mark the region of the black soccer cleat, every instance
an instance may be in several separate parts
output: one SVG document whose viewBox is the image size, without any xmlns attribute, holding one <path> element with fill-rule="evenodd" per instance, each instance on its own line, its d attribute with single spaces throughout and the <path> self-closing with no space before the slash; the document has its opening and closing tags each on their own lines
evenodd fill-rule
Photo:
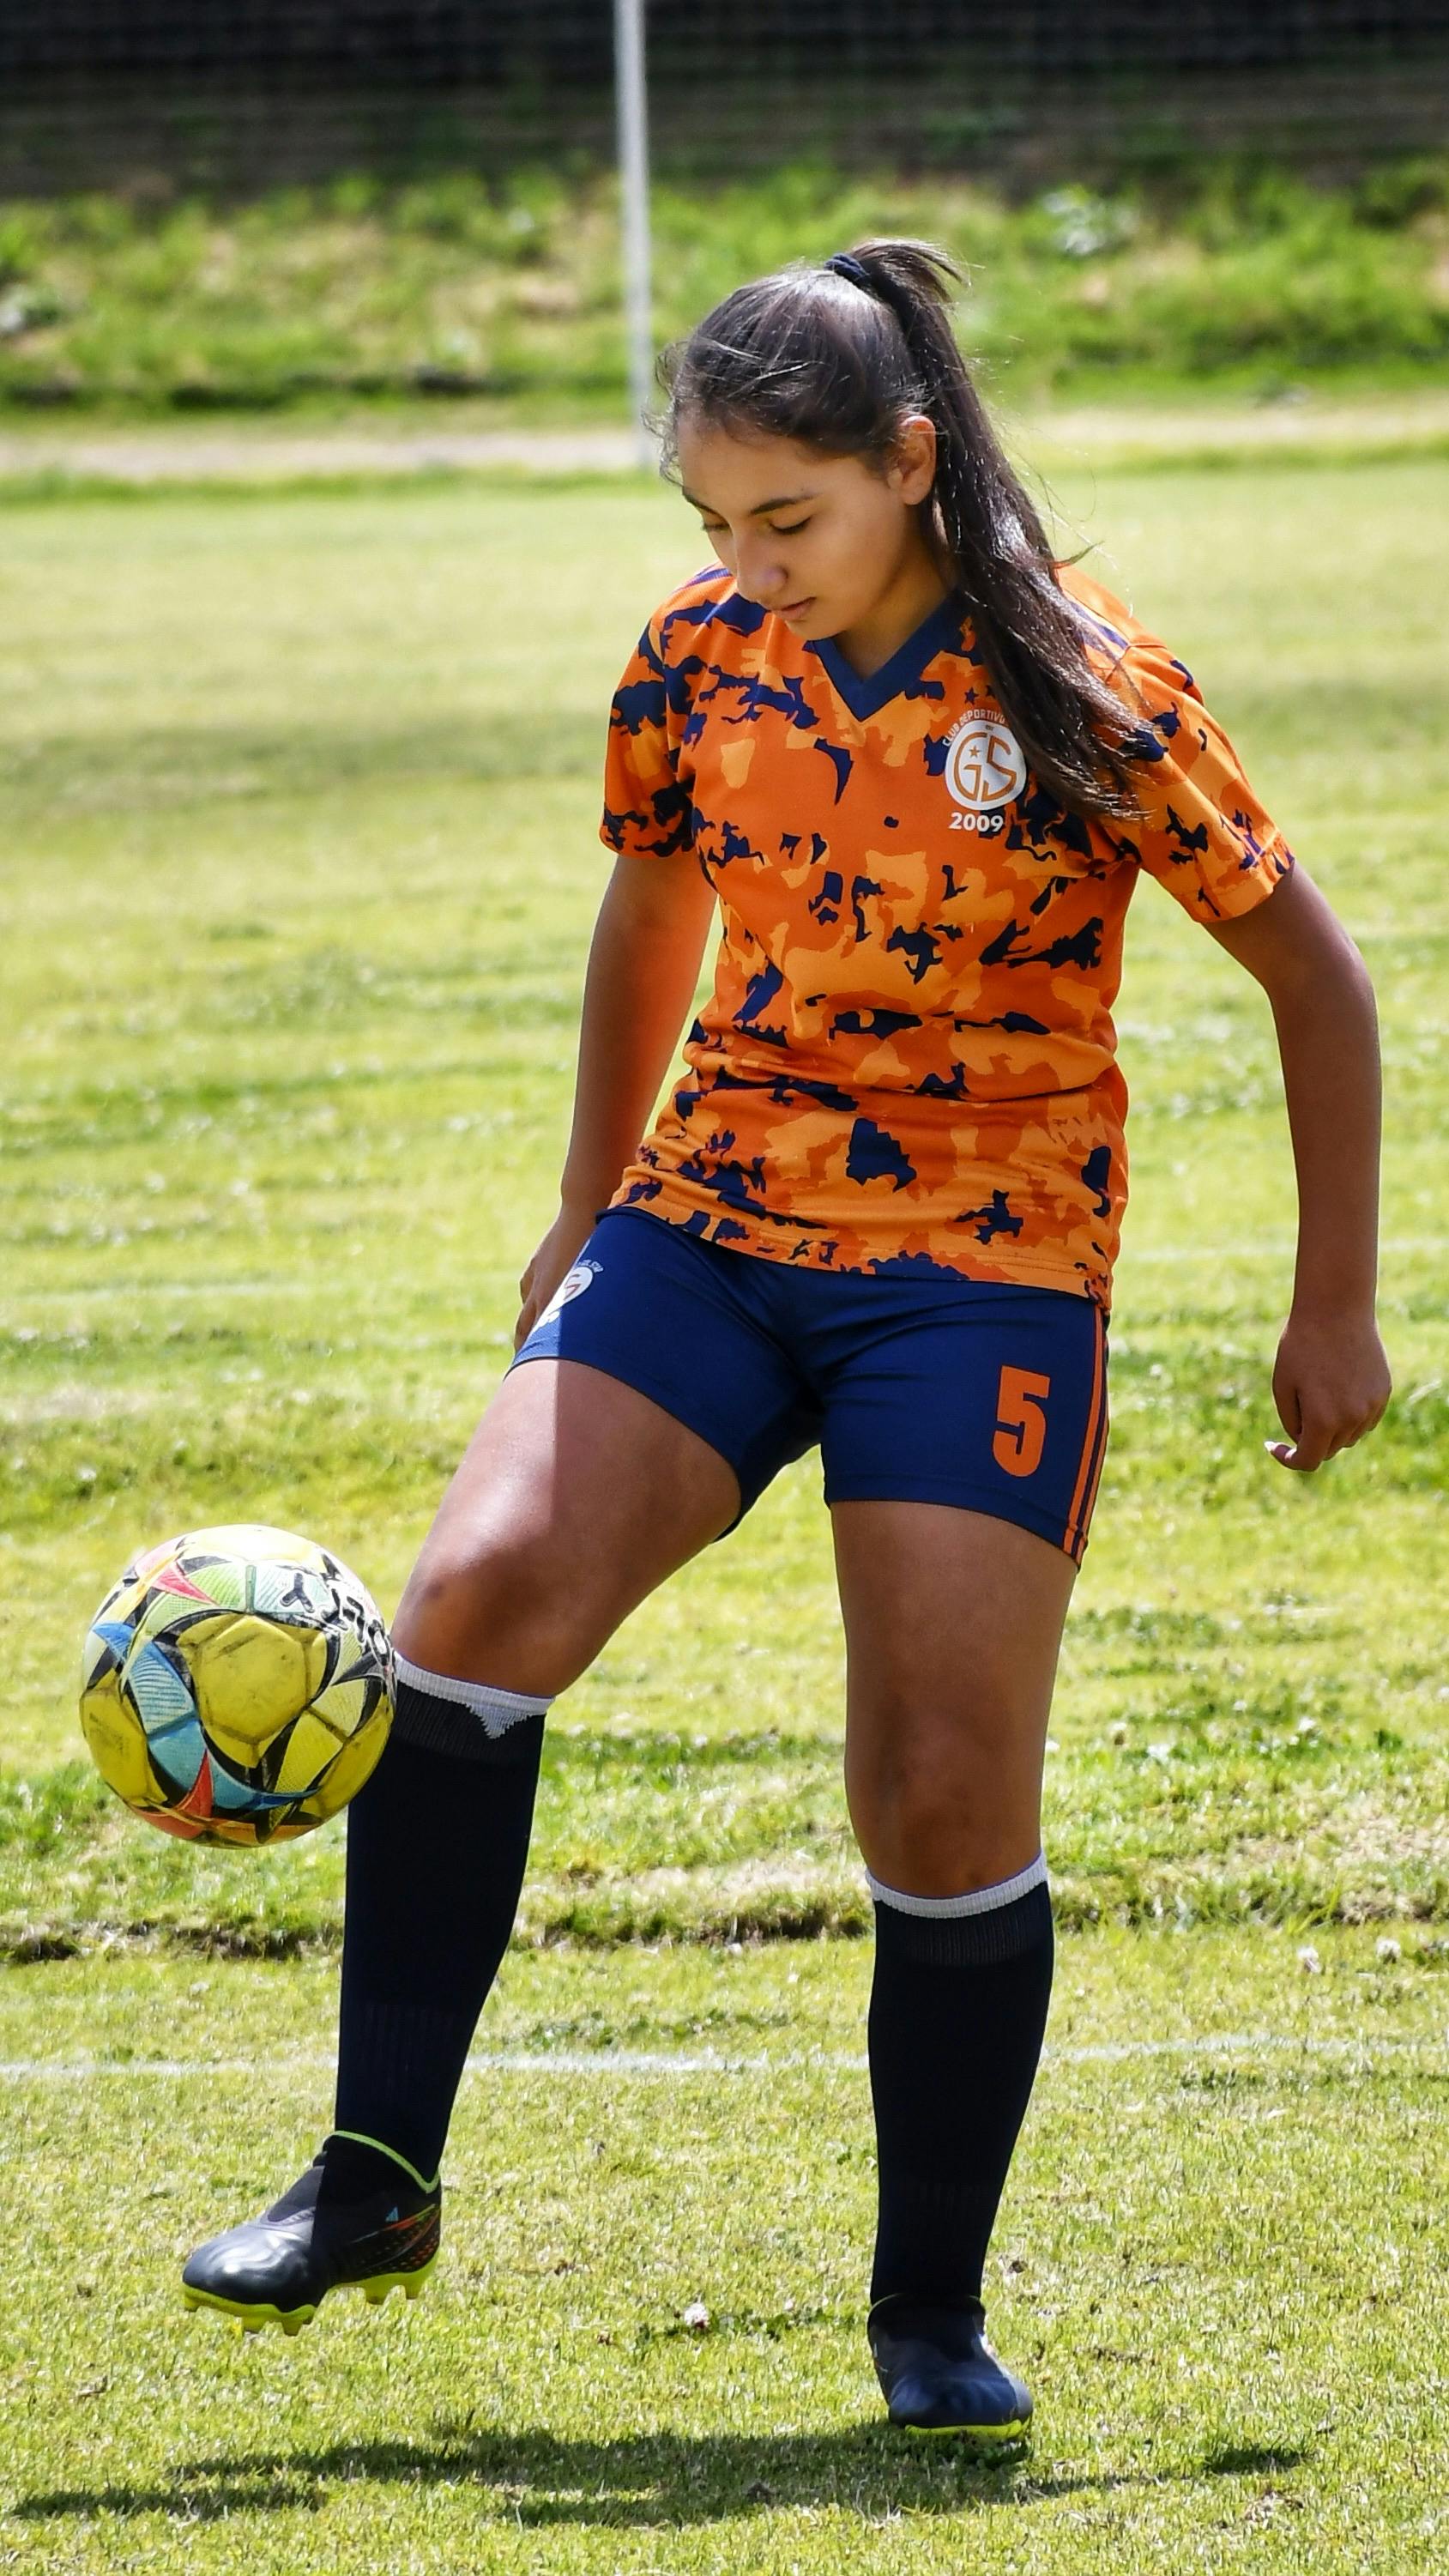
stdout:
<svg viewBox="0 0 1449 2576">
<path fill-rule="evenodd" d="M 969 2437 L 993 2444 L 1019 2441 L 1026 2436 L 1033 2403 L 1026 2386 L 999 2361 L 984 2337 L 984 2310 L 978 2302 L 964 2308 L 930 2307 L 896 2293 L 877 2302 L 870 2312 L 866 2332 L 891 2423 L 913 2433 Z"/>
<path fill-rule="evenodd" d="M 430 2186 L 397 2158 L 396 2180 L 350 2201 L 324 2194 L 327 2143 L 304 2174 L 261 2218 L 238 2226 L 204 2243 L 187 2261 L 182 2276 L 184 2305 L 215 2309 L 249 2333 L 273 2322 L 290 2336 L 312 2320 L 323 2297 L 335 2288 L 359 2286 L 370 2304 L 381 2304 L 395 2286 L 410 2300 L 418 2296 L 438 2254 L 442 2191 L 438 2178 Z"/>
</svg>

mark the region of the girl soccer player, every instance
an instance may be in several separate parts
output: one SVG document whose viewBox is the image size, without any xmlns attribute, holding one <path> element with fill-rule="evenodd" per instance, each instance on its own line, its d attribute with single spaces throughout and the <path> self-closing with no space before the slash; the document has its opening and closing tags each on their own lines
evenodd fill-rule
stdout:
<svg viewBox="0 0 1449 2576">
<path fill-rule="evenodd" d="M 877 1915 L 868 2045 L 880 2178 L 868 2339 L 892 2420 L 921 2430 L 1019 2436 L 1032 2401 L 984 2340 L 983 2260 L 1041 2050 L 1054 1950 L 1039 1814 L 1044 1740 L 1064 1612 L 1087 1537 L 1106 1435 L 1106 1315 L 1126 1179 L 1112 1022 L 1125 910 L 1140 873 L 1154 875 L 1267 990 L 1277 1024 L 1299 1186 L 1299 1261 L 1273 1378 L 1283 1468 L 1311 1472 L 1378 1421 L 1390 1384 L 1373 1317 L 1378 1076 L 1372 994 L 1359 956 L 1263 811 L 1185 669 L 1102 587 L 1059 559 L 989 427 L 949 328 L 947 261 L 919 244 L 886 240 L 739 289 L 671 357 L 667 449 L 718 557 L 654 616 L 613 700 L 603 834 L 616 859 L 588 965 L 574 1122 L 557 1217 L 525 1272 L 518 1354 L 443 1501 L 396 1620 L 400 1696 L 389 1748 L 350 1812 L 336 2128 L 303 2178 L 260 2220 L 211 2241 L 185 2267 L 187 2297 L 295 2329 L 334 2285 L 418 2286 L 438 2246 L 441 2152 L 459 2074 L 513 1921 L 525 1864 L 545 1713 L 655 1585 L 739 1520 L 783 1462 L 820 1443 L 848 1645 L 845 1785 Z M 712 996 L 686 1044 L 687 1073 L 644 1143 L 639 1139 L 681 1031 L 716 904 L 724 921 Z"/>
</svg>

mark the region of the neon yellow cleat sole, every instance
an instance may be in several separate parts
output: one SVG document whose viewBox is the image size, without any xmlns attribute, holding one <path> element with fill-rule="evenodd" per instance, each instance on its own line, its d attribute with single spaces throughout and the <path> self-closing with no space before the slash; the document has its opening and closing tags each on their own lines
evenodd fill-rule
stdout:
<svg viewBox="0 0 1449 2576">
<path fill-rule="evenodd" d="M 185 2285 L 182 2291 L 182 2304 L 187 2311 L 209 2310 L 222 2316 L 241 2334 L 257 2333 L 267 2326 L 277 2326 L 287 2336 L 295 2336 L 317 2316 L 320 2299 L 286 2311 L 269 2302 L 241 2302 L 212 2291 Z M 370 2306 L 382 2306 L 393 2289 L 401 2289 L 405 2301 L 417 2300 L 436 2265 L 436 2256 L 416 2271 L 378 2276 L 356 2282 L 335 2284 L 335 2289 L 359 2289 Z"/>
<path fill-rule="evenodd" d="M 999 2424 L 932 2425 L 913 2423 L 895 2425 L 893 2429 L 903 2431 L 913 2438 L 932 2440 L 953 2440 L 977 2443 L 989 2449 L 1004 2449 L 1027 2442 L 1031 2436 L 1031 2425 L 1026 2420 Z"/>
</svg>

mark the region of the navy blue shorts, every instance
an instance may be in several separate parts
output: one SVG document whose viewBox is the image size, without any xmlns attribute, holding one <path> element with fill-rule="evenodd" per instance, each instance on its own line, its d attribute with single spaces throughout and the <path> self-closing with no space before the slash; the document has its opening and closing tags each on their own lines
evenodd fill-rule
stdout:
<svg viewBox="0 0 1449 2576">
<path fill-rule="evenodd" d="M 707 1242 L 640 1210 L 606 1212 L 513 1365 L 547 1357 L 575 1360 L 630 1384 L 707 1441 L 734 1469 L 745 1513 L 784 1464 L 820 1444 L 826 1500 L 893 1499 L 953 1505 L 1013 1521 L 1082 1559 L 1107 1437 L 1106 1342 L 1103 1313 L 1088 1297 L 1037 1287 L 980 1282 L 938 1271 L 896 1277 L 791 1268 Z"/>
</svg>

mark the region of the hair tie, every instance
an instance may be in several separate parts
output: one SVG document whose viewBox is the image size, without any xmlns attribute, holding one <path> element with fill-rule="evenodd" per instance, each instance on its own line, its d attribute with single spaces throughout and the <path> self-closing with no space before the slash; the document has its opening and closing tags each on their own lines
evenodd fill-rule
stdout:
<svg viewBox="0 0 1449 2576">
<path fill-rule="evenodd" d="M 824 270 L 840 276 L 877 300 L 881 300 L 875 285 L 861 263 L 848 253 L 840 252 L 828 257 L 823 263 Z"/>
<path fill-rule="evenodd" d="M 890 274 L 872 276 L 852 254 L 843 252 L 831 255 L 823 264 L 825 271 L 836 274 L 857 287 L 891 315 L 909 343 L 914 325 L 909 292 Z"/>
</svg>

